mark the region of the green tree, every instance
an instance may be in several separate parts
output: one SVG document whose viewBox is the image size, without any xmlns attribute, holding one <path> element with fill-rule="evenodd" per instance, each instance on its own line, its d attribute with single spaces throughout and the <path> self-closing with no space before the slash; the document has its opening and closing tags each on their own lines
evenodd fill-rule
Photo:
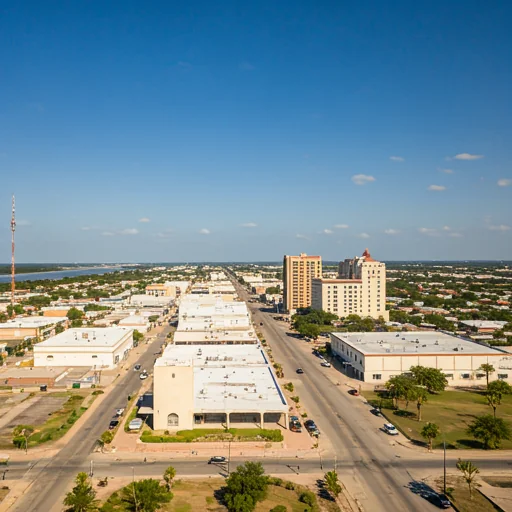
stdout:
<svg viewBox="0 0 512 512">
<path fill-rule="evenodd" d="M 464 479 L 468 485 L 470 497 L 472 500 L 472 490 L 473 484 L 477 474 L 479 473 L 479 469 L 470 461 L 464 461 L 459 458 L 456 466 L 459 471 L 463 474 Z"/>
<path fill-rule="evenodd" d="M 6 310 L 7 312 L 9 317 L 13 317 L 17 315 L 23 314 L 24 312 L 23 306 L 19 304 L 15 304 L 14 307 L 10 304 L 8 304 Z"/>
<path fill-rule="evenodd" d="M 316 340 L 320 334 L 321 330 L 319 325 L 310 323 L 305 323 L 307 324 L 301 324 L 298 329 L 298 332 L 302 335 Z"/>
<path fill-rule="evenodd" d="M 67 507 L 65 512 L 89 512 L 98 510 L 98 502 L 95 498 L 96 494 L 89 480 L 88 475 L 84 472 L 79 472 L 75 479 L 75 485 L 71 491 L 67 493 L 63 503 Z"/>
<path fill-rule="evenodd" d="M 425 387 L 429 393 L 443 392 L 447 384 L 447 381 L 445 376 L 441 370 L 434 368 L 419 366 L 413 366 L 410 370 L 414 378 L 418 384 Z"/>
<path fill-rule="evenodd" d="M 440 429 L 438 425 L 434 423 L 428 423 L 423 426 L 421 432 L 421 436 L 426 439 L 427 439 L 428 443 L 428 447 L 429 451 L 432 451 L 432 447 L 433 441 L 440 433 Z"/>
<path fill-rule="evenodd" d="M 83 312 L 78 309 L 74 307 L 73 307 L 68 310 L 67 315 L 66 315 L 68 319 L 72 321 L 77 320 L 81 320 L 83 316 Z"/>
<path fill-rule="evenodd" d="M 108 430 L 107 429 L 101 436 L 101 440 L 103 444 L 111 444 L 114 438 L 114 434 L 112 431 Z"/>
<path fill-rule="evenodd" d="M 60 324 L 58 324 L 57 326 L 56 324 L 55 330 L 55 334 L 59 334 L 63 332 L 64 332 L 65 328 Z"/>
<path fill-rule="evenodd" d="M 338 476 L 336 471 L 329 471 L 324 475 L 324 479 L 326 486 L 328 490 L 335 499 L 342 492 L 342 488 L 338 480 Z"/>
<path fill-rule="evenodd" d="M 152 479 L 144 479 L 146 480 L 136 481 L 123 488 L 121 492 L 121 499 L 125 506 L 125 509 L 131 512 L 156 512 L 163 504 L 168 503 L 172 500 L 173 494 L 167 490 L 165 486 L 162 486 L 158 480 Z"/>
<path fill-rule="evenodd" d="M 477 417 L 467 430 L 467 433 L 479 440 L 483 442 L 485 449 L 497 449 L 499 446 L 502 440 L 510 440 L 512 437 L 512 432 L 508 423 L 501 418 L 495 418 L 492 414 Z"/>
<path fill-rule="evenodd" d="M 394 401 L 395 408 L 399 409 L 398 408 L 400 398 L 401 399 L 407 399 L 410 391 L 414 383 L 413 379 L 402 374 L 390 378 L 385 384 L 390 396 L 391 396 Z"/>
<path fill-rule="evenodd" d="M 174 467 L 173 466 L 169 466 L 165 471 L 163 475 L 164 480 L 165 480 L 167 486 L 167 490 L 170 491 L 172 483 L 172 482 L 176 476 L 176 471 Z"/>
<path fill-rule="evenodd" d="M 477 369 L 480 371 L 484 372 L 486 376 L 486 378 L 487 388 L 489 385 L 489 378 L 490 374 L 494 373 L 495 369 L 493 365 L 491 364 L 484 363 Z"/>
<path fill-rule="evenodd" d="M 226 504 L 229 512 L 249 512 L 253 510 L 258 502 L 265 498 L 268 484 L 267 478 L 264 474 L 263 464 L 247 461 L 242 466 L 238 466 L 235 472 L 231 473 L 226 482 L 224 498 Z"/>
<path fill-rule="evenodd" d="M 421 422 L 421 409 L 424 403 L 428 402 L 428 391 L 423 387 L 418 385 L 412 387 L 409 391 L 409 395 L 410 399 L 416 401 L 417 413 L 417 420 Z"/>
<path fill-rule="evenodd" d="M 17 425 L 13 430 L 12 434 L 13 436 L 13 443 L 16 448 L 28 450 L 28 444 L 30 436 L 34 433 L 34 427 L 30 425 Z"/>
<path fill-rule="evenodd" d="M 144 339 L 144 335 L 137 330 L 134 330 L 133 333 L 133 341 L 137 344 L 143 340 Z"/>
<path fill-rule="evenodd" d="M 496 410 L 497 406 L 501 404 L 501 402 L 503 395 L 512 393 L 512 387 L 506 382 L 502 380 L 497 380 L 488 384 L 487 389 L 486 396 L 488 403 L 493 409 L 494 417 L 496 417 Z"/>
</svg>

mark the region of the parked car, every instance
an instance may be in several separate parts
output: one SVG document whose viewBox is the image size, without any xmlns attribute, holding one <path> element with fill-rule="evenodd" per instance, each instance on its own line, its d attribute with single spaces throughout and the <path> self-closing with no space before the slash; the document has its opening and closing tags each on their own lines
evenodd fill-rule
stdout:
<svg viewBox="0 0 512 512">
<path fill-rule="evenodd" d="M 147 372 L 143 371 L 140 375 L 140 380 L 144 380 L 148 378 L 148 376 L 149 376 Z"/>
<path fill-rule="evenodd" d="M 330 362 L 324 360 L 324 361 L 321 362 L 321 366 L 324 367 L 329 368 L 331 367 L 331 363 L 328 363 Z"/>
<path fill-rule="evenodd" d="M 381 410 L 378 408 L 374 408 L 370 410 L 371 413 L 378 417 L 382 416 Z"/>
<path fill-rule="evenodd" d="M 134 371 L 140 371 L 141 369 L 141 365 L 139 364 L 135 364 L 134 367 Z"/>
<path fill-rule="evenodd" d="M 290 431 L 299 433 L 302 432 L 302 426 L 297 416 L 293 416 L 291 417 L 290 418 L 289 425 Z"/>
<path fill-rule="evenodd" d="M 445 509 L 449 508 L 451 507 L 451 503 L 449 499 L 443 494 L 440 494 L 433 492 L 423 496 L 423 497 L 433 504 L 440 508 Z"/>
<path fill-rule="evenodd" d="M 132 420 L 131 420 L 129 424 L 129 430 L 139 430 L 141 429 L 143 424 L 143 420 L 140 418 L 136 418 Z"/>
<path fill-rule="evenodd" d="M 398 431 L 394 425 L 390 423 L 385 423 L 383 429 L 384 427 L 384 431 L 389 435 L 398 435 Z"/>
<path fill-rule="evenodd" d="M 122 416 L 124 414 L 125 410 L 125 408 L 117 408 L 116 411 L 116 415 L 118 416 Z"/>
<path fill-rule="evenodd" d="M 359 396 L 359 391 L 356 389 L 352 389 L 348 391 L 348 393 L 354 396 Z"/>
<path fill-rule="evenodd" d="M 298 368 L 296 371 L 297 374 L 303 374 L 304 372 L 305 371 L 301 368 Z"/>
<path fill-rule="evenodd" d="M 222 463 L 226 462 L 226 457 L 220 456 L 214 456 L 209 459 L 208 464 L 217 463 Z"/>
<path fill-rule="evenodd" d="M 321 433 L 313 420 L 307 420 L 303 423 L 307 431 L 313 436 L 317 436 Z"/>
<path fill-rule="evenodd" d="M 111 430 L 115 429 L 119 424 L 119 421 L 115 419 L 112 419 L 109 424 L 108 429 Z"/>
</svg>

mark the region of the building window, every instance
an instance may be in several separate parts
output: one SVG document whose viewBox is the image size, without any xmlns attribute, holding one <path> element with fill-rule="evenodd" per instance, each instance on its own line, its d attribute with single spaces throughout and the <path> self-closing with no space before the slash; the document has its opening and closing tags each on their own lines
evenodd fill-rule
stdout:
<svg viewBox="0 0 512 512">
<path fill-rule="evenodd" d="M 177 414 L 173 413 L 172 413 L 168 415 L 168 419 L 167 420 L 168 426 L 179 426 L 179 417 Z"/>
<path fill-rule="evenodd" d="M 445 378 L 448 379 L 453 379 L 453 374 L 444 374 Z"/>
<path fill-rule="evenodd" d="M 507 379 L 508 378 L 508 374 L 498 374 L 498 379 L 503 380 L 503 379 Z"/>
<path fill-rule="evenodd" d="M 463 373 L 459 376 L 463 379 L 468 379 L 470 378 L 470 374 L 468 373 Z"/>
<path fill-rule="evenodd" d="M 172 374 L 172 378 L 175 378 L 175 374 L 173 372 Z"/>
<path fill-rule="evenodd" d="M 49 360 L 53 360 L 54 356 L 52 355 L 47 355 L 46 359 Z"/>
<path fill-rule="evenodd" d="M 95 355 L 92 355 L 92 358 L 96 358 L 99 356 Z"/>
<path fill-rule="evenodd" d="M 381 380 L 382 378 L 382 374 L 373 374 L 373 380 Z"/>
</svg>

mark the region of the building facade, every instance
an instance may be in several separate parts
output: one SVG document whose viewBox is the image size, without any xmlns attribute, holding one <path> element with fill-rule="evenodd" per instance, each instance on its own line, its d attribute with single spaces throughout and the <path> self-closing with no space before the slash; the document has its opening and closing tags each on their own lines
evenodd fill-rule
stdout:
<svg viewBox="0 0 512 512">
<path fill-rule="evenodd" d="M 512 355 L 469 340 L 437 331 L 408 331 L 410 332 L 330 333 L 332 352 L 341 360 L 346 372 L 350 377 L 374 384 L 385 384 L 391 377 L 409 372 L 412 366 L 423 366 L 439 369 L 444 373 L 449 386 L 481 386 L 486 384 L 486 375 L 480 368 L 482 364 L 492 364 L 496 371 L 489 376 L 490 380 L 503 380 L 512 384 Z"/>
<path fill-rule="evenodd" d="M 312 281 L 313 279 L 322 277 L 322 261 L 321 256 L 309 256 L 302 253 L 298 256 L 293 256 L 285 255 L 283 262 L 283 300 L 284 306 L 288 312 L 293 313 L 298 309 L 308 307 L 312 305 Z"/>
<path fill-rule="evenodd" d="M 367 248 L 362 256 L 340 262 L 339 267 L 340 274 L 338 279 L 313 278 L 312 283 L 312 308 L 332 313 L 342 318 L 352 314 L 356 314 L 363 317 L 371 317 L 377 319 L 382 316 L 385 321 L 389 320 L 389 313 L 386 309 L 386 268 L 384 263 L 373 260 Z"/>
</svg>

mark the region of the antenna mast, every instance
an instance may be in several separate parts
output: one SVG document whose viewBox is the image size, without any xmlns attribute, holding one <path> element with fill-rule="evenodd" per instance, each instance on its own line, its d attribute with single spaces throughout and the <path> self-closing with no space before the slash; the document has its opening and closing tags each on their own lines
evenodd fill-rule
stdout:
<svg viewBox="0 0 512 512">
<path fill-rule="evenodd" d="M 15 231 L 16 227 L 15 212 L 15 197 L 13 194 L 12 201 L 12 215 L 11 222 L 12 244 L 11 267 L 11 304 L 14 309 L 15 301 Z M 14 316 L 14 310 L 13 313 Z"/>
</svg>

